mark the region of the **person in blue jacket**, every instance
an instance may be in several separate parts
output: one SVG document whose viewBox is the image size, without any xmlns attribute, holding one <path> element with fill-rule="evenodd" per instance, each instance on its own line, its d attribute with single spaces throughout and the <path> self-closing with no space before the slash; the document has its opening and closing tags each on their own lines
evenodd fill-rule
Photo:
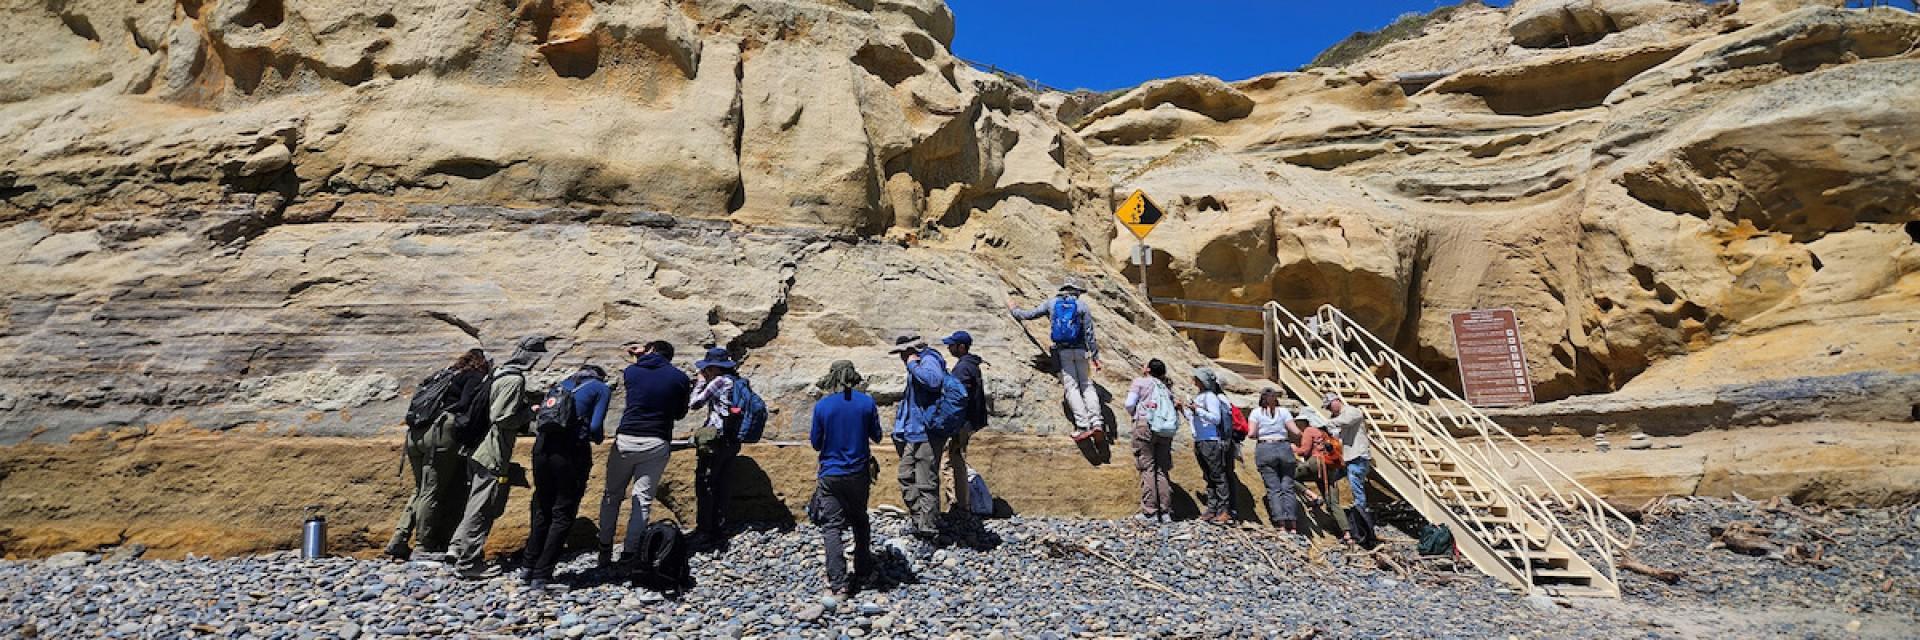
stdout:
<svg viewBox="0 0 1920 640">
<path fill-rule="evenodd" d="M 592 448 L 605 440 L 604 419 L 611 400 L 605 369 L 588 363 L 559 384 L 572 393 L 574 422 L 559 432 L 542 432 L 537 435 L 532 453 L 533 489 L 530 530 L 524 553 L 527 579 L 532 586 L 544 587 L 551 579 L 586 490 L 592 465 Z"/>
<path fill-rule="evenodd" d="M 905 366 L 907 379 L 902 397 L 897 406 L 892 436 L 899 458 L 898 477 L 903 499 L 910 514 L 911 534 L 923 538 L 934 537 L 938 531 L 937 514 L 940 499 L 939 464 L 945 437 L 937 425 L 931 425 L 947 372 L 944 359 L 917 334 L 898 336 L 890 353 L 898 355 Z"/>
</svg>

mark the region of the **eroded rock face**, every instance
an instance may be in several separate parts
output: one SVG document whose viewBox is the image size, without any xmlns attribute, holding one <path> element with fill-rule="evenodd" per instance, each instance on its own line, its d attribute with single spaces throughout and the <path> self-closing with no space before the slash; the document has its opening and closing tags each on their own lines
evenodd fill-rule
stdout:
<svg viewBox="0 0 1920 640">
<path fill-rule="evenodd" d="M 595 3 L 567 0 L 516 5 L 240 0 L 183 4 L 66 3 L 15 10 L 0 46 L 0 263 L 6 266 L 0 352 L 19 355 L 0 365 L 0 441 L 57 440 L 88 429 L 156 424 L 360 435 L 391 428 L 418 380 L 473 345 L 499 356 L 520 334 L 559 336 L 542 377 L 556 377 L 587 361 L 618 369 L 620 343 L 667 338 L 688 362 L 707 344 L 730 347 L 776 410 L 772 438 L 802 433 L 811 384 L 833 359 L 854 359 L 887 403 L 903 384 L 898 361 L 885 353 L 896 333 L 970 330 L 987 362 L 999 429 L 1047 433 L 1063 427 L 1057 381 L 1031 361 L 1040 348 L 1005 312 L 1009 300 L 1034 305 L 1069 275 L 1090 281 L 1110 364 L 1101 384 L 1115 391 L 1151 356 L 1185 369 L 1204 360 L 1158 320 L 1103 259 L 1111 188 L 1080 140 L 1029 93 L 952 58 L 953 15 L 937 0 L 840 3 L 791 0 Z"/>
<path fill-rule="evenodd" d="M 1057 147 L 1076 144 L 1052 118 L 1036 114 L 1031 98 L 956 61 L 945 47 L 952 37 L 952 13 L 938 1 L 854 3 L 791 1 L 594 3 L 572 0 L 512 6 L 455 7 L 440 4 L 348 5 L 323 1 L 237 0 L 200 7 L 77 5 L 22 10 L 16 36 L 0 45 L 10 79 L 1 110 L 0 220 L 59 214 L 67 226 L 97 224 L 105 207 L 128 213 L 216 203 L 227 193 L 273 193 L 281 206 L 323 207 L 354 199 L 510 205 L 628 207 L 755 226 L 804 226 L 876 236 L 896 224 L 916 232 L 927 199 L 939 200 L 940 215 L 964 218 L 966 210 L 1006 196 L 993 173 L 1000 155 L 1018 145 Z M 1068 189 L 1053 183 L 1055 207 L 1071 211 Z M 977 156 L 955 175 L 955 154 Z M 1065 151 L 1050 156 L 1054 170 L 1065 172 Z"/>
<path fill-rule="evenodd" d="M 1167 135 L 1105 138 L 1151 110 L 1120 102 L 1096 108 L 1081 130 L 1120 191 L 1142 188 L 1170 211 L 1150 240 L 1159 262 L 1146 276 L 1154 291 L 1249 303 L 1277 300 L 1300 314 L 1332 303 L 1446 381 L 1455 375 L 1448 313 L 1466 309 L 1515 308 L 1540 398 L 1625 389 L 1640 395 L 1807 376 L 1920 372 L 1907 353 L 1920 342 L 1920 248 L 1909 229 L 1920 225 L 1920 181 L 1914 166 L 1920 122 L 1916 18 L 1906 11 L 1804 7 L 1716 16 L 1689 2 L 1519 2 L 1511 10 L 1471 9 L 1344 68 L 1264 76 L 1234 85 L 1255 102 L 1251 113 L 1231 121 L 1188 120 Z M 1557 15 L 1558 34 L 1591 21 L 1607 32 L 1550 47 L 1485 45 L 1506 37 L 1494 25 L 1519 25 Z M 1195 339 L 1210 355 L 1247 360 L 1259 345 L 1197 332 Z M 1421 69 L 1456 71 L 1410 97 L 1390 78 Z M 1251 319 L 1225 312 L 1162 308 L 1206 322 L 1243 325 Z M 1117 259 L 1128 255 L 1134 240 L 1122 233 L 1108 248 Z"/>
</svg>

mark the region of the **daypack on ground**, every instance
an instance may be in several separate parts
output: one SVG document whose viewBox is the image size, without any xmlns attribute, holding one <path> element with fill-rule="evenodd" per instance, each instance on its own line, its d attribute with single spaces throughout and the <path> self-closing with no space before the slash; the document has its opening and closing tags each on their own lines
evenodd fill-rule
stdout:
<svg viewBox="0 0 1920 640">
<path fill-rule="evenodd" d="M 536 432 L 545 435 L 567 434 L 572 433 L 575 426 L 576 415 L 574 399 L 574 388 L 568 388 L 564 381 L 550 387 L 534 415 L 534 424 Z"/>
<path fill-rule="evenodd" d="M 628 558 L 632 583 L 636 586 L 665 594 L 676 594 L 690 589 L 694 584 L 689 565 L 690 550 L 677 523 L 668 520 L 648 524 L 642 535 L 638 551 Z"/>
<path fill-rule="evenodd" d="M 1146 401 L 1145 419 L 1151 434 L 1160 437 L 1174 437 L 1178 431 L 1177 413 L 1170 391 L 1165 384 L 1156 380 L 1152 391 Z"/>
<path fill-rule="evenodd" d="M 967 472 L 967 479 L 968 503 L 969 511 L 975 515 L 984 517 L 993 515 L 995 508 L 993 498 L 983 477 L 974 468 L 968 467 Z"/>
<path fill-rule="evenodd" d="M 964 427 L 968 393 L 966 387 L 956 376 L 949 373 L 944 376 L 940 389 L 940 395 L 934 404 L 927 429 L 933 435 L 946 436 L 957 432 Z"/>
<path fill-rule="evenodd" d="M 736 376 L 733 381 L 729 401 L 728 426 L 742 443 L 753 443 L 761 440 L 767 422 L 768 410 L 763 398 L 752 390 L 747 380 Z"/>
<path fill-rule="evenodd" d="M 1052 343 L 1057 347 L 1084 347 L 1084 329 L 1081 325 L 1077 298 L 1070 296 L 1063 296 L 1055 299 L 1050 315 Z"/>
<path fill-rule="evenodd" d="M 455 378 L 455 370 L 448 368 L 430 375 L 419 384 L 415 393 L 411 399 L 405 417 L 405 422 L 410 430 L 422 430 L 432 425 L 446 406 L 445 398 Z"/>
<path fill-rule="evenodd" d="M 1440 524 L 1429 524 L 1421 530 L 1417 548 L 1418 552 L 1424 556 L 1432 556 L 1451 555 L 1454 550 L 1454 544 L 1453 537 L 1448 527 Z"/>
</svg>

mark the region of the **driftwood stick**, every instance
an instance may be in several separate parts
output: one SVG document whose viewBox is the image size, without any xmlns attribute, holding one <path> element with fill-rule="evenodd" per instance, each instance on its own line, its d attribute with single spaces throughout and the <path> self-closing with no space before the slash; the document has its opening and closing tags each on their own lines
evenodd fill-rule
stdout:
<svg viewBox="0 0 1920 640">
<path fill-rule="evenodd" d="M 1067 550 L 1076 551 L 1099 559 L 1127 572 L 1143 586 L 1158 591 L 1174 596 L 1183 600 L 1192 601 L 1192 597 L 1188 595 L 1175 590 L 1155 580 L 1150 576 L 1107 555 L 1082 544 L 1056 540 L 1048 540 L 1058 550 Z"/>
<path fill-rule="evenodd" d="M 1618 559 L 1618 567 L 1625 570 L 1647 576 L 1668 584 L 1676 584 L 1683 576 L 1682 572 L 1654 567 L 1640 562 L 1630 556 L 1623 556 Z"/>
</svg>

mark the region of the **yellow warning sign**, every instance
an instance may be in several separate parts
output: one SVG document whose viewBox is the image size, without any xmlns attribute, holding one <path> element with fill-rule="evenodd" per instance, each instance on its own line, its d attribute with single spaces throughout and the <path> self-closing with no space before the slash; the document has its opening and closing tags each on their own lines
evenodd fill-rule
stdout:
<svg viewBox="0 0 1920 640">
<path fill-rule="evenodd" d="M 1116 209 L 1115 216 L 1124 225 L 1140 240 L 1144 240 L 1151 231 L 1164 217 L 1163 211 L 1140 190 L 1136 190 Z"/>
</svg>

